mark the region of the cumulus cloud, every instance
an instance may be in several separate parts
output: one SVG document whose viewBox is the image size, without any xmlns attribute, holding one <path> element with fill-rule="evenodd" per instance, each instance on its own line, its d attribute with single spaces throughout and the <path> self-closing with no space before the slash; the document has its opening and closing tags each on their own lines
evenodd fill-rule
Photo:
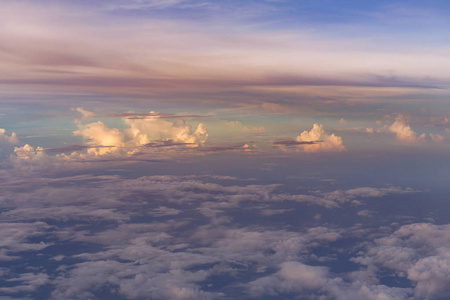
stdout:
<svg viewBox="0 0 450 300">
<path fill-rule="evenodd" d="M 206 142 L 208 135 L 205 125 L 201 122 L 194 131 L 184 120 L 180 119 L 173 121 L 157 116 L 150 116 L 143 118 L 123 118 L 124 123 L 130 127 L 122 131 L 116 128 L 110 128 L 101 121 L 84 125 L 79 125 L 79 130 L 74 131 L 74 135 L 83 137 L 84 141 L 92 148 L 87 149 L 88 154 L 92 154 L 95 156 L 117 153 L 124 153 L 131 154 L 139 152 L 139 147 L 149 144 L 155 141 L 159 141 L 183 144 L 187 146 L 197 146 Z"/>
<path fill-rule="evenodd" d="M 156 152 L 160 148 L 164 148 L 179 146 L 191 148 L 203 145 L 206 141 L 208 137 L 208 131 L 203 123 L 198 124 L 195 130 L 182 119 L 177 117 L 175 121 L 171 121 L 172 115 L 151 112 L 140 118 L 129 118 L 127 113 L 122 119 L 125 124 L 128 128 L 121 130 L 117 128 L 110 128 L 108 125 L 101 121 L 85 124 L 81 122 L 93 117 L 93 113 L 86 111 L 80 107 L 75 110 L 83 114 L 83 118 L 78 120 L 78 129 L 73 132 L 73 136 L 79 136 L 83 138 L 84 145 L 75 145 L 57 148 L 45 149 L 42 147 L 33 147 L 27 144 L 21 147 L 15 147 L 13 160 L 31 163 L 38 163 L 44 161 L 50 161 L 56 164 L 63 162 L 77 161 L 106 156 L 112 159 L 117 159 L 119 156 L 130 157 L 134 154 L 152 149 L 152 152 Z M 14 133 L 9 137 L 4 134 L 4 130 L 0 130 L 0 142 L 3 140 L 9 143 L 15 143 L 17 139 Z M 63 151 L 65 153 L 49 156 L 45 153 L 58 153 Z M 158 151 L 167 153 L 167 149 Z M 81 151 L 86 150 L 86 154 Z"/>
<path fill-rule="evenodd" d="M 426 133 L 420 134 L 420 135 L 413 130 L 409 124 L 407 117 L 401 114 L 396 116 L 395 120 L 391 125 L 391 116 L 385 116 L 386 125 L 377 129 L 369 128 L 365 129 L 369 133 L 377 132 L 380 133 L 386 132 L 395 134 L 395 138 L 399 141 L 406 143 L 412 144 L 427 141 L 425 140 L 430 140 L 435 143 L 441 143 L 444 141 L 444 137 L 438 134 L 428 134 L 428 138 Z M 383 121 L 378 120 L 376 124 L 381 125 Z"/>
<path fill-rule="evenodd" d="M 346 150 L 342 142 L 342 138 L 333 134 L 328 134 L 325 130 L 324 126 L 316 123 L 310 131 L 304 131 L 295 139 L 299 142 L 318 142 L 313 144 L 304 144 L 299 146 L 306 152 L 340 152 Z"/>
<path fill-rule="evenodd" d="M 249 284 L 250 293 L 254 296 L 270 295 L 275 296 L 282 294 L 296 294 L 309 291 L 313 291 L 316 293 L 325 288 L 328 282 L 328 270 L 324 267 L 311 266 L 295 261 L 288 261 L 280 264 L 280 269 L 275 274 L 257 279 Z"/>
<path fill-rule="evenodd" d="M 280 185 L 245 184 L 233 177 L 208 175 L 204 176 L 148 176 L 136 178 L 123 178 L 119 176 L 80 175 L 65 177 L 25 179 L 26 173 L 16 178 L 7 175 L 0 183 L 3 192 L 0 196 L 1 221 L 4 226 L 0 229 L 2 252 L 0 258 L 10 261 L 32 259 L 37 255 L 43 260 L 50 260 L 49 269 L 44 262 L 40 272 L 25 270 L 7 275 L 10 285 L 4 292 L 8 295 L 27 290 L 33 296 L 42 283 L 50 286 L 53 299 L 93 298 L 99 290 L 129 299 L 214 299 L 233 296 L 229 291 L 238 288 L 243 295 L 260 297 L 299 294 L 315 298 L 347 300 L 370 299 L 406 299 L 412 290 L 388 287 L 361 277 L 355 279 L 331 272 L 330 268 L 317 265 L 337 258 L 333 244 L 348 235 L 347 230 L 328 225 L 316 226 L 303 222 L 280 228 L 278 223 L 271 220 L 279 214 L 299 214 L 310 204 L 336 207 L 369 197 L 381 197 L 386 194 L 410 192 L 400 188 L 358 188 L 328 192 L 313 191 L 304 195 L 282 193 Z M 393 266 L 401 263 L 400 252 L 387 250 L 379 255 Z M 425 261 L 417 266 L 416 274 L 408 263 L 402 268 L 413 280 L 420 270 L 432 263 Z M 44 250 L 50 246 L 67 246 L 70 252 L 59 251 L 52 256 Z M 360 263 L 369 263 L 374 254 L 366 252 L 366 257 L 360 252 Z M 422 278 L 421 295 L 429 292 L 430 285 Z M 409 236 L 418 230 L 404 228 L 401 236 Z M 436 240 L 445 241 L 441 236 L 430 235 L 430 245 Z M 428 278 L 445 278 L 442 270 Z M 226 283 L 225 289 L 219 283 L 223 278 Z M 243 277 L 252 279 L 247 283 L 242 283 Z M 313 215 L 305 217 L 317 223 Z M 52 268 L 58 264 L 57 274 Z M 84 247 L 72 247 L 73 243 Z M 327 255 L 322 251 L 329 248 Z"/>
<path fill-rule="evenodd" d="M 14 152 L 16 155 L 17 159 L 24 161 L 33 162 L 37 162 L 41 161 L 45 158 L 47 158 L 47 156 L 45 153 L 44 148 L 40 147 L 33 147 L 27 144 L 23 145 L 25 146 L 20 147 L 16 147 L 14 148 Z"/>
<path fill-rule="evenodd" d="M 5 154 L 6 158 L 13 150 L 13 146 L 18 144 L 20 142 L 19 141 L 15 132 L 12 132 L 11 135 L 7 135 L 5 130 L 6 129 L 0 128 L 0 161 Z"/>
<path fill-rule="evenodd" d="M 178 119 L 174 122 L 169 120 L 157 117 L 149 117 L 142 119 L 124 119 L 125 124 L 130 125 L 129 129 L 125 130 L 125 134 L 137 145 L 143 145 L 155 140 L 172 140 L 176 142 L 190 143 L 197 144 L 201 144 L 205 142 L 208 136 L 205 125 L 200 123 L 194 132 L 191 127 L 182 119 Z"/>
<path fill-rule="evenodd" d="M 14 145 L 19 143 L 15 132 L 12 132 L 10 136 L 6 135 L 6 130 L 2 128 L 0 128 L 0 146 L 3 145 Z"/>
<path fill-rule="evenodd" d="M 450 290 L 448 283 L 450 279 L 450 236 L 449 231 L 450 225 L 435 225 L 427 223 L 416 223 L 403 226 L 390 235 L 376 240 L 374 244 L 369 246 L 367 252 L 354 259 L 355 262 L 368 266 L 368 271 L 373 272 L 377 272 L 377 270 L 386 269 L 393 271 L 397 276 L 409 279 L 414 283 L 414 294 L 417 299 L 433 299 L 448 296 Z"/>
<path fill-rule="evenodd" d="M 403 115 L 398 115 L 394 123 L 388 127 L 389 131 L 396 134 L 396 138 L 401 141 L 408 142 L 416 142 L 425 139 L 426 135 L 424 134 L 423 134 L 419 136 L 414 132 L 408 124 L 408 123 L 406 119 Z"/>
<path fill-rule="evenodd" d="M 101 148 L 91 148 L 87 150 L 89 154 L 99 155 L 103 155 L 117 151 L 119 147 L 120 148 L 124 146 L 124 142 L 125 136 L 122 132 L 115 128 L 110 128 L 102 122 L 98 122 L 80 126 L 79 130 L 72 132 L 76 136 L 82 136 L 85 141 L 88 145 L 95 146 L 101 146 Z"/>
</svg>

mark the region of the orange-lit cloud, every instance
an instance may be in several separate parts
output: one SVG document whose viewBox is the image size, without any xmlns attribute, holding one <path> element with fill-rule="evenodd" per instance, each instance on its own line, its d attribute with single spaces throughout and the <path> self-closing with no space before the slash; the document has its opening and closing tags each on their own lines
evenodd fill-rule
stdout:
<svg viewBox="0 0 450 300">
<path fill-rule="evenodd" d="M 407 123 L 406 118 L 402 115 L 398 115 L 394 123 L 388 127 L 389 131 L 396 134 L 396 138 L 401 141 L 410 142 L 417 142 L 417 141 L 425 139 L 426 135 L 424 134 L 423 134 L 419 136 L 415 133 Z"/>
<path fill-rule="evenodd" d="M 305 152 L 341 152 L 346 150 L 345 146 L 343 145 L 342 138 L 333 134 L 328 134 L 325 130 L 324 126 L 316 123 L 310 131 L 303 131 L 297 138 L 297 142 L 318 142 L 311 144 L 304 144 L 300 145 Z"/>
<path fill-rule="evenodd" d="M 140 151 L 139 148 L 153 142 L 163 141 L 169 141 L 172 143 L 180 143 L 189 146 L 197 146 L 204 143 L 208 137 L 208 133 L 204 124 L 200 123 L 194 131 L 183 119 L 176 119 L 176 121 L 171 121 L 157 116 L 136 119 L 124 118 L 121 120 L 129 127 L 122 131 L 116 128 L 109 128 L 107 125 L 100 121 L 84 125 L 79 123 L 79 130 L 72 132 L 76 136 L 81 136 L 88 146 L 87 153 L 95 156 L 118 153 L 119 154 L 133 154 Z M 149 112 L 155 114 L 157 113 Z"/>
</svg>

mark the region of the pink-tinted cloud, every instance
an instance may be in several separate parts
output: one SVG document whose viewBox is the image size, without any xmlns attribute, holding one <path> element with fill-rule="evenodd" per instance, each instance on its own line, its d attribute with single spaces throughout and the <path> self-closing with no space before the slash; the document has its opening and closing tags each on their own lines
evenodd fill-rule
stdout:
<svg viewBox="0 0 450 300">
<path fill-rule="evenodd" d="M 431 88 L 441 87 L 450 77 L 448 61 L 444 55 L 438 51 L 406 49 L 385 51 L 367 50 L 364 42 L 355 39 L 346 41 L 329 39 L 323 40 L 306 32 L 274 30 L 269 33 L 263 30 L 231 22 L 224 26 L 223 22 L 212 18 L 207 25 L 176 19 L 165 18 L 135 19 L 123 17 L 117 26 L 117 16 L 110 12 L 92 10 L 88 12 L 75 5 L 56 4 L 45 10 L 31 2 L 25 4 L 6 0 L 0 13 L 0 25 L 2 29 L 1 68 L 0 82 L 10 87 L 23 86 L 40 91 L 70 93 L 78 92 L 106 95 L 139 95 L 151 100 L 159 97 L 220 105 L 258 102 L 265 111 L 292 113 L 292 107 L 305 106 L 317 107 L 328 101 L 359 103 L 368 103 L 394 95 L 424 92 Z M 284 104 L 273 100 L 272 94 L 294 96 Z M 230 92 L 239 93 L 239 97 L 232 97 Z M 212 94 L 216 95 L 213 100 L 208 100 Z M 19 93 L 20 89 L 15 88 L 15 93 Z"/>
<path fill-rule="evenodd" d="M 345 146 L 343 145 L 342 138 L 333 134 L 328 134 L 325 130 L 324 126 L 316 123 L 310 131 L 303 131 L 297 138 L 297 142 L 316 142 L 312 144 L 307 143 L 300 145 L 305 152 L 341 152 L 346 150 Z"/>
<path fill-rule="evenodd" d="M 388 127 L 389 131 L 396 134 L 396 138 L 401 141 L 410 142 L 416 142 L 425 138 L 425 134 L 423 134 L 419 136 L 414 132 L 408 124 L 404 116 L 402 115 L 398 115 L 394 123 Z"/>
<path fill-rule="evenodd" d="M 6 130 L 2 128 L 0 128 L 0 147 L 3 143 L 3 145 L 14 145 L 19 143 L 19 141 L 15 132 L 12 132 L 10 136 L 9 137 L 6 133 Z"/>
</svg>

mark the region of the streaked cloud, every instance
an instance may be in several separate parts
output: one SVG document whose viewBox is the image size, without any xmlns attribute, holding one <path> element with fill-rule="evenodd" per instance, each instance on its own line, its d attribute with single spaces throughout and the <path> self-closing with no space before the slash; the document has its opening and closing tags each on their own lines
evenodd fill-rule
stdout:
<svg viewBox="0 0 450 300">
<path fill-rule="evenodd" d="M 115 13 L 92 9 L 86 14 L 83 5 L 54 4 L 51 11 L 42 11 L 36 3 L 24 5 L 7 1 L 1 17 L 4 34 L 2 56 L 10 58 L 3 60 L 1 82 L 9 87 L 22 86 L 41 92 L 53 93 L 102 95 L 106 97 L 125 96 L 144 98 L 150 102 L 162 98 L 178 103 L 207 103 L 212 106 L 224 107 L 231 102 L 235 107 L 257 102 L 264 110 L 287 113 L 304 109 L 328 108 L 331 102 L 341 108 L 349 105 L 367 105 L 390 102 L 389 97 L 404 97 L 410 95 L 434 95 L 446 92 L 445 87 L 450 75 L 445 54 L 438 49 L 426 49 L 390 44 L 382 51 L 378 51 L 380 43 L 376 40 L 369 43 L 379 46 L 368 50 L 366 37 L 325 37 L 306 31 L 281 28 L 266 30 L 264 22 L 253 24 L 248 20 L 225 22 L 215 15 L 208 20 L 198 21 L 169 17 L 129 17 L 126 13 L 120 17 L 120 29 L 115 25 L 119 16 Z M 126 4 L 159 8 L 185 5 L 179 1 L 133 1 Z M 280 95 L 289 95 L 280 101 Z"/>
</svg>

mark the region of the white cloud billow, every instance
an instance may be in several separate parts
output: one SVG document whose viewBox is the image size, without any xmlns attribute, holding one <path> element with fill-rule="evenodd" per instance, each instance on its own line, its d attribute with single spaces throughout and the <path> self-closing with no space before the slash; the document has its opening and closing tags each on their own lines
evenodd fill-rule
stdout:
<svg viewBox="0 0 450 300">
<path fill-rule="evenodd" d="M 325 130 L 324 126 L 320 124 L 316 123 L 310 131 L 304 131 L 295 139 L 299 142 L 317 142 L 313 144 L 305 144 L 301 145 L 301 146 L 305 152 L 339 152 L 347 150 L 343 145 L 342 138 L 333 134 L 328 134 Z"/>
<path fill-rule="evenodd" d="M 12 132 L 10 136 L 6 135 L 6 130 L 2 128 L 0 128 L 0 146 L 3 145 L 14 145 L 19 143 L 15 132 Z"/>
<path fill-rule="evenodd" d="M 130 127 L 122 131 L 116 128 L 110 128 L 101 121 L 84 125 L 80 124 L 78 130 L 73 132 L 74 136 L 82 136 L 86 144 L 92 147 L 87 150 L 88 154 L 99 156 L 109 154 L 133 154 L 139 151 L 139 147 L 157 141 L 168 141 L 186 144 L 186 146 L 195 147 L 205 143 L 208 137 L 208 133 L 205 125 L 201 122 L 193 132 L 191 126 L 181 119 L 173 121 L 155 116 L 150 116 L 143 118 L 123 118 L 124 123 Z"/>
<path fill-rule="evenodd" d="M 28 161 L 41 161 L 42 159 L 47 157 L 42 147 L 37 147 L 35 148 L 27 144 L 23 145 L 25 146 L 20 147 L 16 147 L 14 148 L 14 152 L 19 160 Z"/>
<path fill-rule="evenodd" d="M 368 266 L 367 271 L 376 273 L 378 269 L 387 268 L 394 271 L 397 276 L 406 278 L 413 282 L 414 286 L 414 299 L 433 299 L 448 296 L 450 292 L 450 287 L 447 285 L 450 280 L 450 225 L 435 225 L 427 223 L 415 223 L 401 227 L 396 231 L 390 235 L 375 241 L 374 245 L 371 245 L 366 253 L 354 259 L 355 262 Z"/>
<path fill-rule="evenodd" d="M 417 142 L 425 139 L 426 135 L 422 134 L 419 136 L 413 131 L 407 122 L 404 116 L 402 115 L 398 115 L 394 123 L 388 127 L 388 131 L 396 134 L 396 138 L 401 141 L 410 142 Z"/>
</svg>

